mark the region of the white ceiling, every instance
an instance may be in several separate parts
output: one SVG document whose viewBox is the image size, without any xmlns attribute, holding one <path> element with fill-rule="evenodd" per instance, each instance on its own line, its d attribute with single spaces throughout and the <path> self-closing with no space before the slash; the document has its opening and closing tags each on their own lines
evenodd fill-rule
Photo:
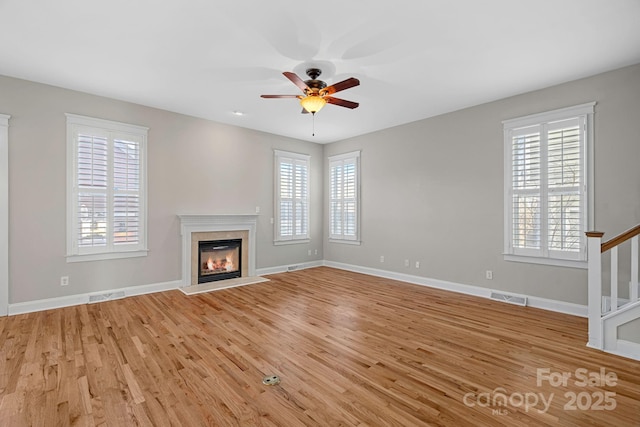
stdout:
<svg viewBox="0 0 640 427">
<path fill-rule="evenodd" d="M 326 0 L 313 3 L 289 0 L 0 0 L 0 74 L 128 101 L 234 125 L 320 143 L 331 142 L 626 66 L 640 62 L 640 0 L 396 0 L 392 1 Z M 261 99 L 260 94 L 299 94 L 299 90 L 280 73 L 293 70 L 306 81 L 305 68 L 315 64 L 324 71 L 320 79 L 330 84 L 354 76 L 362 83 L 335 96 L 361 103 L 355 111 L 329 104 L 315 116 L 316 136 L 312 136 L 312 115 L 303 115 L 296 99 Z"/>
</svg>

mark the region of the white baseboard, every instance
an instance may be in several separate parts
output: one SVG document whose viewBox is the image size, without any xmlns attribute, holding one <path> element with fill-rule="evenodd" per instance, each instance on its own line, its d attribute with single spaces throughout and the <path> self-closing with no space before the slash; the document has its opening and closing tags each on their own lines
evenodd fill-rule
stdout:
<svg viewBox="0 0 640 427">
<path fill-rule="evenodd" d="M 554 300 L 533 296 L 529 296 L 528 306 L 542 309 L 576 316 L 586 318 L 588 317 L 588 306 L 562 301 Z"/>
<path fill-rule="evenodd" d="M 484 297 L 488 298 L 491 290 L 487 288 L 483 288 L 474 286 L 462 285 L 457 283 L 406 274 L 360 266 L 353 265 L 330 261 L 325 261 L 324 266 L 356 272 L 389 279 L 440 289 L 471 295 Z"/>
<path fill-rule="evenodd" d="M 444 290 L 470 295 L 489 298 L 491 291 L 506 292 L 503 290 L 497 290 L 471 285 L 457 283 L 394 272 L 330 261 L 325 261 L 324 265 L 330 267 L 371 275 Z M 554 300 L 534 296 L 522 295 L 527 297 L 528 301 L 527 305 L 531 307 L 583 317 L 588 317 L 588 307 L 584 305 Z"/>
<path fill-rule="evenodd" d="M 124 292 L 125 297 L 152 293 L 176 289 L 183 284 L 181 280 L 167 282 L 113 289 L 109 290 L 45 299 L 9 304 L 8 311 L 8 315 L 14 315 L 65 307 L 89 303 L 89 296 L 115 293 L 120 292 Z"/>
<path fill-rule="evenodd" d="M 626 340 L 618 339 L 616 345 L 616 349 L 613 351 L 606 350 L 614 354 L 640 361 L 640 343 L 631 342 Z"/>
<path fill-rule="evenodd" d="M 175 281 L 113 289 L 101 291 L 37 300 L 9 304 L 8 309 L 8 315 L 13 315 L 22 314 L 83 304 L 88 304 L 91 296 L 100 295 L 112 294 L 124 292 L 124 297 L 146 294 L 176 289 L 180 289 L 182 285 L 182 280 L 175 280 Z M 311 262 L 289 265 L 264 268 L 256 270 L 257 275 L 262 275 L 279 273 L 294 270 L 316 267 L 324 265 L 323 261 L 314 261 Z"/>
<path fill-rule="evenodd" d="M 372 268 L 321 260 L 296 264 L 263 268 L 256 269 L 256 274 L 260 276 L 316 267 L 324 266 L 366 274 L 463 294 L 489 298 L 492 289 L 476 286 L 417 276 Z M 176 289 L 180 288 L 182 280 L 129 287 L 32 301 L 9 304 L 8 315 L 14 315 L 89 303 L 90 296 L 123 292 L 126 297 Z M 587 306 L 526 295 L 528 299 L 528 306 L 587 318 Z"/>
<path fill-rule="evenodd" d="M 265 275 L 274 274 L 297 270 L 306 269 L 325 265 L 325 262 L 321 260 L 317 261 L 314 261 L 302 263 L 280 266 L 261 268 L 256 269 L 256 275 L 261 276 Z"/>
</svg>

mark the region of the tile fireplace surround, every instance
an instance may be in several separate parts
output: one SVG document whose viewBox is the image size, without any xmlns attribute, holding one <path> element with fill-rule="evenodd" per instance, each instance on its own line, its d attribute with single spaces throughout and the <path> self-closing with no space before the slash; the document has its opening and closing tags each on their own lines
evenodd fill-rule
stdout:
<svg viewBox="0 0 640 427">
<path fill-rule="evenodd" d="M 256 235 L 257 215 L 178 215 L 180 222 L 180 229 L 182 237 L 182 281 L 181 290 L 186 293 L 197 293 L 199 288 L 205 291 L 252 283 L 256 283 Z M 242 238 L 242 269 L 240 278 L 200 284 L 197 283 L 198 271 L 198 241 L 205 240 L 229 239 L 230 238 Z"/>
</svg>

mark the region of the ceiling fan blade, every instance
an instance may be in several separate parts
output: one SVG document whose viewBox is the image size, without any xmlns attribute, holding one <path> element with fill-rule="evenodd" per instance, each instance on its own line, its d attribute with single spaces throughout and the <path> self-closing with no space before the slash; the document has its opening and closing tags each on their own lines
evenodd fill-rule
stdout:
<svg viewBox="0 0 640 427">
<path fill-rule="evenodd" d="M 359 103 L 346 100 L 338 98 L 327 96 L 323 97 L 327 102 L 328 103 L 336 105 L 347 108 L 354 109 L 358 107 Z"/>
<path fill-rule="evenodd" d="M 300 95 L 261 95 L 261 98 L 270 98 L 268 99 L 275 98 L 300 98 Z"/>
<path fill-rule="evenodd" d="M 304 81 L 294 73 L 292 72 L 283 72 L 284 75 L 299 88 L 305 93 L 307 92 L 305 91 L 310 90 L 310 89 Z"/>
<path fill-rule="evenodd" d="M 305 109 L 303 107 L 301 113 L 304 114 L 309 114 L 309 112 Z"/>
<path fill-rule="evenodd" d="M 347 79 L 332 85 L 322 90 L 322 91 L 328 95 L 359 85 L 360 81 L 354 77 Z"/>
</svg>

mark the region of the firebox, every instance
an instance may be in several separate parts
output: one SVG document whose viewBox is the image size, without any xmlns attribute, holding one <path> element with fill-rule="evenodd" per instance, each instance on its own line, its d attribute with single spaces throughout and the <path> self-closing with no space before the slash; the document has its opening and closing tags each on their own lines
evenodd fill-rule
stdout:
<svg viewBox="0 0 640 427">
<path fill-rule="evenodd" d="M 198 283 L 205 283 L 215 281 L 241 277 L 241 261 L 242 239 L 229 239 L 231 240 L 199 241 L 198 246 L 199 251 L 198 260 L 199 271 L 198 272 Z"/>
</svg>

